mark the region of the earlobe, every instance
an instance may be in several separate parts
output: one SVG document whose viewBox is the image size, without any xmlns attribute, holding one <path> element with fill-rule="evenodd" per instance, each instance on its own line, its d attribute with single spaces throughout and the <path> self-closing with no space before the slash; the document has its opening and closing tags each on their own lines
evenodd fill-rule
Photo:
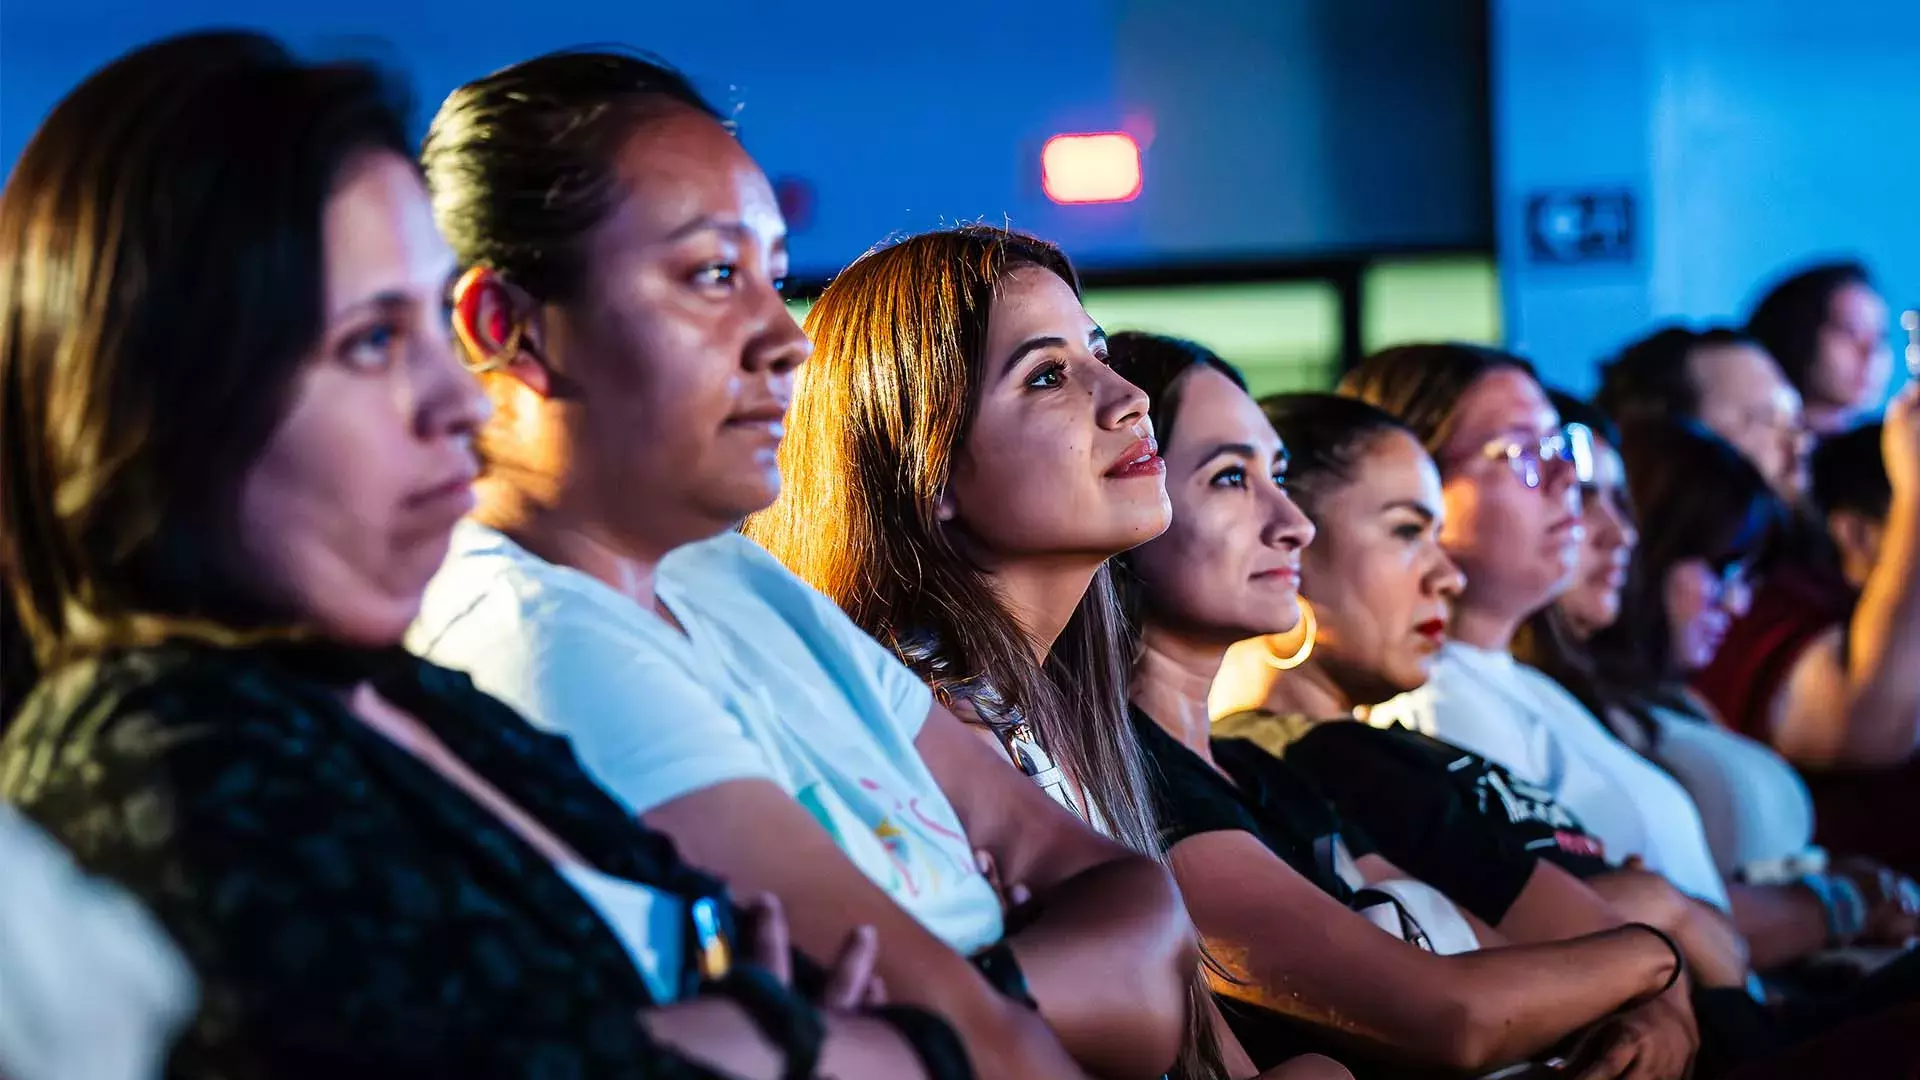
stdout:
<svg viewBox="0 0 1920 1080">
<path fill-rule="evenodd" d="M 939 522 L 944 523 L 954 520 L 957 515 L 957 507 L 949 491 L 943 488 L 937 498 L 936 503 L 936 518 Z"/>
</svg>

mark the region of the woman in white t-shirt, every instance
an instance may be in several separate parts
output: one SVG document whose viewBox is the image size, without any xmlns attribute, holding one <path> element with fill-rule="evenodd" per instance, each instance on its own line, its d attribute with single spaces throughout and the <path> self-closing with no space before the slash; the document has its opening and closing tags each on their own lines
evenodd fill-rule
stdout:
<svg viewBox="0 0 1920 1080">
<path fill-rule="evenodd" d="M 891 996 L 950 1018 L 983 1076 L 1078 1076 L 1084 1066 L 1114 1076 L 1154 1077 L 1173 1057 L 1181 1035 L 1181 991 L 1194 959 L 1193 934 L 1166 871 L 1089 830 L 1006 769 L 900 662 L 733 527 L 779 492 L 782 418 L 809 345 L 779 296 L 787 265 L 787 233 L 769 182 L 718 114 L 675 72 L 628 56 L 566 52 L 523 63 L 458 89 L 438 111 L 422 153 L 438 221 L 467 272 L 455 289 L 455 328 L 495 407 L 478 440 L 487 463 L 473 517 L 462 524 L 408 639 L 415 651 L 462 670 L 539 726 L 566 734 L 598 781 L 696 864 L 745 889 L 779 895 L 800 948 L 825 957 L 859 924 L 877 928 L 880 973 Z M 1003 942 L 1001 901 L 977 864 L 976 849 L 1035 896 L 1037 917 Z"/>
<path fill-rule="evenodd" d="M 1372 709 L 1374 722 L 1397 722 L 1478 754 L 1547 791 L 1581 820 L 1615 858 L 1638 857 L 1684 892 L 1724 911 L 1729 902 L 1694 804 L 1676 780 L 1614 738 L 1582 704 L 1547 676 L 1514 660 L 1509 651 L 1520 625 L 1569 587 L 1583 536 L 1580 480 L 1593 474 L 1591 434 L 1583 425 L 1564 426 L 1526 362 L 1509 354 L 1469 345 L 1411 345 L 1376 352 L 1343 380 L 1341 389 L 1398 417 L 1419 437 L 1441 471 L 1447 523 L 1441 542 L 1466 575 L 1445 646 L 1426 686 Z"/>
</svg>

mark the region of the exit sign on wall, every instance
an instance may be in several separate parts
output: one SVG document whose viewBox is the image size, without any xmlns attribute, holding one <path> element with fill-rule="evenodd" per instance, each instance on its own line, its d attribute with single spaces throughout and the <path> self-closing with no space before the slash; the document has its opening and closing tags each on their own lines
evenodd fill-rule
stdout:
<svg viewBox="0 0 1920 1080">
<path fill-rule="evenodd" d="M 1635 207 L 1632 193 L 1626 189 L 1567 189 L 1538 192 L 1529 197 L 1526 208 L 1526 224 L 1531 262 L 1551 264 L 1623 263 L 1633 260 L 1635 243 Z"/>
</svg>

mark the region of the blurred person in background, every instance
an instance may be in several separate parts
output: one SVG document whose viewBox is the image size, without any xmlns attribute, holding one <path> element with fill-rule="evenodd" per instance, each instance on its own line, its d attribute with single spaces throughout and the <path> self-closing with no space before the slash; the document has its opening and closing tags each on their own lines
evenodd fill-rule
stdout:
<svg viewBox="0 0 1920 1080">
<path fill-rule="evenodd" d="M 678 72 L 641 56 L 565 51 L 524 61 L 456 89 L 434 117 L 422 156 L 437 218 L 465 272 L 454 297 L 455 330 L 494 407 L 477 440 L 486 463 L 473 516 L 460 523 L 407 640 L 421 654 L 461 669 L 545 730 L 565 735 L 604 788 L 693 862 L 744 888 L 779 896 L 800 949 L 827 958 L 860 925 L 878 932 L 880 973 L 891 999 L 923 1005 L 952 1020 L 983 1076 L 1158 1077 L 1180 1046 L 1194 938 L 1169 875 L 1155 863 L 1092 831 L 1003 764 L 889 650 L 735 527 L 771 502 L 815 464 L 782 450 L 788 404 L 811 345 L 781 300 L 788 234 L 769 181 L 723 118 Z M 1031 896 L 1012 932 L 979 855 Z"/>
<path fill-rule="evenodd" d="M 178 1077 L 553 1073 L 677 1080 L 829 1073 L 870 1078 L 968 1076 L 964 1055 L 943 1022 L 919 1010 L 853 1011 L 874 998 L 871 933 L 853 935 L 832 975 L 809 972 L 825 1011 L 788 986 L 793 964 L 776 904 L 736 911 L 719 881 L 691 869 L 594 786 L 562 741 L 540 735 L 465 679 L 398 649 L 456 521 L 472 504 L 473 440 L 487 404 L 457 358 L 445 313 L 455 260 L 436 230 L 395 92 L 378 72 L 356 64 L 305 65 L 261 35 L 220 31 L 169 39 L 117 58 L 63 98 L 33 137 L 0 196 L 0 490 L 0 551 L 42 676 L 0 743 L 0 795 L 72 853 L 78 869 L 115 882 L 154 914 L 195 972 L 201 1000 L 167 1067 Z M 148 1052 L 158 1018 L 121 1028 L 109 1005 L 126 1003 L 104 970 L 92 1040 Z M 34 858 L 7 855 L 0 891 L 32 889 Z M 61 964 L 96 963 L 113 933 L 59 951 Z M 147 958 L 151 993 L 165 996 L 164 963 Z M 0 1024 L 34 1021 L 32 1004 Z"/>
<path fill-rule="evenodd" d="M 1614 545 L 1587 548 L 1575 588 L 1530 623 L 1530 637 L 1518 654 L 1562 683 L 1627 743 L 1679 778 L 1698 807 L 1720 872 L 1728 879 L 1734 922 L 1748 941 L 1755 966 L 1768 971 L 1828 949 L 1861 943 L 1899 946 L 1915 931 L 1915 888 L 1869 861 L 1845 860 L 1829 873 L 1826 851 L 1814 848 L 1814 805 L 1797 772 L 1766 745 L 1724 727 L 1711 705 L 1687 689 L 1686 678 L 1711 661 L 1730 622 L 1743 614 L 1751 594 L 1750 577 L 1786 512 L 1765 480 L 1737 450 L 1697 424 L 1653 418 L 1628 426 L 1610 440 L 1621 447 L 1635 528 Z M 1589 614 L 1607 606 L 1592 599 L 1603 569 L 1617 566 L 1624 555 L 1632 569 L 1616 587 L 1615 616 L 1597 621 Z M 1566 399 L 1561 408 L 1598 428 L 1608 422 L 1583 403 Z"/>
<path fill-rule="evenodd" d="M 1594 401 L 1602 412 L 1623 424 L 1650 418 L 1695 419 L 1745 454 L 1789 504 L 1798 503 L 1805 495 L 1806 453 L 1810 446 L 1804 422 L 1801 395 L 1758 341 L 1739 330 L 1717 327 L 1699 331 L 1670 326 L 1632 343 L 1601 368 L 1601 386 Z"/>
<path fill-rule="evenodd" d="M 1807 426 L 1819 438 L 1838 434 L 1880 406 L 1893 370 L 1888 306 L 1874 287 L 1865 266 L 1853 261 L 1816 264 L 1794 273 L 1769 289 L 1751 312 L 1746 330 L 1777 362 L 1803 399 Z"/>
</svg>

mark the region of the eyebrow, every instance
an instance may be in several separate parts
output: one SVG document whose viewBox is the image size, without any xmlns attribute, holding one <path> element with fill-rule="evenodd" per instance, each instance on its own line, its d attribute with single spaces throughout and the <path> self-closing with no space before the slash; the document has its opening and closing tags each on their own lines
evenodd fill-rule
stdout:
<svg viewBox="0 0 1920 1080">
<path fill-rule="evenodd" d="M 751 239 L 756 234 L 743 220 L 735 218 L 723 218 L 702 214 L 686 222 L 667 233 L 664 239 L 668 242 L 675 242 L 702 232 L 717 232 L 735 240 Z M 783 230 L 772 238 L 775 245 L 784 245 L 787 233 Z"/>
<path fill-rule="evenodd" d="M 1205 468 L 1216 458 L 1223 456 L 1234 456 L 1252 459 L 1259 456 L 1258 449 L 1249 443 L 1230 442 L 1216 445 L 1199 458 L 1195 471 Z"/>
<path fill-rule="evenodd" d="M 1438 518 L 1434 510 L 1421 502 L 1409 499 L 1388 501 L 1381 509 L 1382 513 L 1398 510 L 1406 510 L 1411 512 L 1421 519 L 1423 523 L 1430 524 Z"/>
</svg>

